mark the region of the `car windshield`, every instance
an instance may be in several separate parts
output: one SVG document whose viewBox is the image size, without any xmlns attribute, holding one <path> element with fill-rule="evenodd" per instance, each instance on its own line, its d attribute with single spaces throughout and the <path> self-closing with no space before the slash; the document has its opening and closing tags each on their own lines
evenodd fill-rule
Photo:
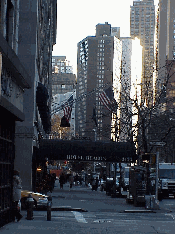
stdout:
<svg viewBox="0 0 175 234">
<path fill-rule="evenodd" d="M 175 170 L 167 169 L 159 169 L 159 178 L 166 179 L 175 179 Z"/>
</svg>

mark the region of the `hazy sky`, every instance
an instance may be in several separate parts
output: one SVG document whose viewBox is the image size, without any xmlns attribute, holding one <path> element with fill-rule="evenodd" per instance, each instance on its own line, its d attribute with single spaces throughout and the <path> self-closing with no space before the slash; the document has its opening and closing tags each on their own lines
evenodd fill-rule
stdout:
<svg viewBox="0 0 175 234">
<path fill-rule="evenodd" d="M 90 0 L 86 1 L 80 0 L 66 0 L 64 1 L 57 1 L 57 39 L 56 44 L 53 48 L 53 56 L 65 56 L 70 61 L 70 65 L 73 65 L 74 74 L 76 74 L 77 64 L 77 43 L 82 40 L 88 36 L 95 36 L 95 26 L 99 23 L 104 24 L 102 23 L 108 22 L 113 27 L 120 27 L 120 35 L 126 37 L 130 36 L 130 6 L 133 2 L 133 0 Z"/>
</svg>

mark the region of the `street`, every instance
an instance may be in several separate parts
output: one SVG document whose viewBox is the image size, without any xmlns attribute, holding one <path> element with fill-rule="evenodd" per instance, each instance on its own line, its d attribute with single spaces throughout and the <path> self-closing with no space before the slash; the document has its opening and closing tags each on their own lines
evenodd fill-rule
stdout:
<svg viewBox="0 0 175 234">
<path fill-rule="evenodd" d="M 34 211 L 34 220 L 26 220 L 26 210 L 22 210 L 23 218 L 19 223 L 11 223 L 0 229 L 0 233 L 6 234 L 7 233 L 33 233 L 42 233 L 77 234 L 85 233 L 86 234 L 97 233 L 101 234 L 106 233 L 140 233 L 174 233 L 175 223 L 175 198 L 165 199 L 160 202 L 160 209 L 153 212 L 149 212 L 143 207 L 136 207 L 132 204 L 127 204 L 125 198 L 112 198 L 104 192 L 99 191 L 92 191 L 90 187 L 80 186 L 81 185 L 75 186 L 69 192 L 69 184 L 64 184 L 62 191 L 59 187 L 58 181 L 56 181 L 55 187 L 52 193 L 53 207 L 56 210 L 51 212 L 51 221 L 47 221 L 47 210 L 42 210 Z M 56 208 L 60 208 L 57 211 Z"/>
</svg>

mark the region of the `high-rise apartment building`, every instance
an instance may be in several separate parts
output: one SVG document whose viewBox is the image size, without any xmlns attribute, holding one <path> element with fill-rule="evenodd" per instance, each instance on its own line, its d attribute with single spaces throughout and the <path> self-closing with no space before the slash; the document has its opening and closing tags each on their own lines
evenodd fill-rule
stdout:
<svg viewBox="0 0 175 234">
<path fill-rule="evenodd" d="M 73 68 L 68 60 L 66 60 L 66 56 L 52 56 L 52 96 L 54 96 L 57 94 L 62 94 L 73 91 L 73 90 L 75 87 L 76 77 L 74 73 L 73 75 Z"/>
<path fill-rule="evenodd" d="M 111 28 L 111 25 L 106 22 L 105 24 L 100 24 L 96 25 L 96 36 L 89 36 L 84 39 L 78 43 L 78 50 L 77 67 L 78 71 L 77 76 L 77 86 L 76 119 L 76 134 L 81 137 L 88 137 L 94 140 L 111 140 L 111 112 L 105 108 L 99 97 L 100 93 L 110 87 L 112 87 L 114 74 L 115 74 L 115 68 L 113 63 L 114 55 L 114 44 L 120 35 L 120 28 Z M 94 120 L 96 116 L 96 125 Z M 94 117 L 93 115 L 93 109 L 94 111 Z"/>
<path fill-rule="evenodd" d="M 137 37 L 140 39 L 143 49 L 142 78 L 142 101 L 143 101 L 147 104 L 152 103 L 153 97 L 153 75 L 154 53 L 154 41 L 155 19 L 155 11 L 154 0 L 145 0 L 141 1 L 133 1 L 133 6 L 131 6 L 130 11 L 130 33 L 132 38 Z"/>
</svg>

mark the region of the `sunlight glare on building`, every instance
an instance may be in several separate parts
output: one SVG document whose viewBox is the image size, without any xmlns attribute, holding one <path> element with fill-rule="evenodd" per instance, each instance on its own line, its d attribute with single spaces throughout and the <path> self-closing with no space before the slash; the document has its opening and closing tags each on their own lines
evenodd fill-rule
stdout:
<svg viewBox="0 0 175 234">
<path fill-rule="evenodd" d="M 137 102 L 138 107 L 141 103 L 141 94 L 142 82 L 141 84 L 142 78 L 142 47 L 140 44 L 140 40 L 137 38 L 135 38 L 132 43 L 132 47 L 131 66 L 131 95 L 130 93 L 131 100 L 135 101 L 137 101 Z M 138 121 L 138 109 L 133 104 L 132 111 L 133 115 L 132 120 L 132 127 L 135 128 L 134 131 L 135 134 L 133 135 L 134 139 L 133 138 L 134 142 L 136 140 L 137 132 L 138 130 L 136 126 Z"/>
</svg>

